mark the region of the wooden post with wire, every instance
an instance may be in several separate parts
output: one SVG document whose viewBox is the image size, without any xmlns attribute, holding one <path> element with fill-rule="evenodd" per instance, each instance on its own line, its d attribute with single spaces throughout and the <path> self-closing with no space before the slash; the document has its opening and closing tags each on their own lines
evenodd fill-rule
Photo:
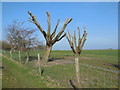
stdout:
<svg viewBox="0 0 120 90">
<path fill-rule="evenodd" d="M 21 55 L 19 50 L 19 61 L 21 64 Z"/>
<path fill-rule="evenodd" d="M 38 60 L 39 68 L 39 72 L 40 76 L 42 76 L 41 71 L 40 59 L 40 56 L 38 52 Z"/>
<path fill-rule="evenodd" d="M 10 51 L 10 56 L 12 59 L 12 51 Z"/>
</svg>

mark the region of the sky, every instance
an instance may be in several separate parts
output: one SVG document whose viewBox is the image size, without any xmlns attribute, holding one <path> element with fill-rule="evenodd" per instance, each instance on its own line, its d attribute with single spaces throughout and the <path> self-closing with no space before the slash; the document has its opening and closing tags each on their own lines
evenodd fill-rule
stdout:
<svg viewBox="0 0 120 90">
<path fill-rule="evenodd" d="M 118 2 L 120 0 L 1 0 L 4 2 Z"/>
<path fill-rule="evenodd" d="M 110 48 L 117 49 L 118 47 L 118 3 L 116 2 L 15 2 L 3 2 L 2 5 L 2 37 L 3 41 L 6 37 L 6 34 L 5 27 L 10 24 L 15 20 L 24 21 L 26 21 L 27 25 L 33 28 L 36 28 L 36 26 L 28 21 L 29 16 L 27 12 L 30 11 L 34 14 L 45 31 L 47 31 L 47 16 L 45 12 L 48 11 L 50 12 L 51 16 L 51 24 L 52 24 L 51 28 L 51 32 L 53 31 L 57 21 L 60 17 L 60 23 L 56 33 L 58 33 L 62 27 L 67 17 L 69 18 L 73 18 L 73 21 L 70 22 L 66 28 L 65 31 L 66 33 L 68 29 L 69 30 L 73 33 L 74 30 L 78 31 L 77 30 L 78 25 L 81 29 L 81 34 L 83 34 L 84 27 L 86 27 L 86 30 L 88 34 L 86 43 L 85 44 L 84 49 L 106 49 Z M 53 50 L 70 50 L 70 48 L 67 40 L 65 39 L 67 38 L 63 38 L 62 40 L 58 42 L 53 46 Z M 38 35 L 38 39 L 45 43 L 45 39 L 44 38 L 40 31 L 39 32 L 38 28 L 36 34 Z"/>
</svg>

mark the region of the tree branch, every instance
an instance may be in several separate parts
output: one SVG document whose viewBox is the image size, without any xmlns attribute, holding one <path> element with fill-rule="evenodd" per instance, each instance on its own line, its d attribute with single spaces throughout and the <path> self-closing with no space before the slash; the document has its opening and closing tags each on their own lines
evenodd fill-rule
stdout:
<svg viewBox="0 0 120 90">
<path fill-rule="evenodd" d="M 47 34 L 50 35 L 50 26 L 51 28 L 50 21 L 50 14 L 51 13 L 47 12 L 46 13 L 48 17 L 47 24 L 48 22 L 48 30 Z"/>
<path fill-rule="evenodd" d="M 58 26 L 60 21 L 60 19 L 58 19 L 58 21 L 55 27 L 54 31 L 51 35 L 52 39 L 54 37 Z"/>
<path fill-rule="evenodd" d="M 72 37 L 70 31 L 68 29 L 68 36 L 70 40 L 71 41 L 72 41 Z"/>
<path fill-rule="evenodd" d="M 82 49 L 84 45 L 84 44 L 87 39 L 85 38 L 82 43 L 81 48 Z"/>
<path fill-rule="evenodd" d="M 75 49 L 77 47 L 76 42 L 76 32 L 74 30 L 74 43 Z"/>
<path fill-rule="evenodd" d="M 64 31 L 66 27 L 68 24 L 68 22 L 69 24 L 71 20 L 72 22 L 72 17 L 70 20 L 66 19 L 66 21 L 63 26 L 61 30 L 56 37 L 57 38 L 59 38 Z"/>
<path fill-rule="evenodd" d="M 84 33 L 86 33 L 86 27 L 84 27 Z"/>
<path fill-rule="evenodd" d="M 53 40 L 53 42 L 54 44 L 64 31 L 66 27 L 68 24 L 69 23 L 72 21 L 72 18 L 68 20 L 68 19 L 67 17 L 66 21 L 63 26 L 61 30 L 58 34 Z"/>
<path fill-rule="evenodd" d="M 45 39 L 46 39 L 46 33 L 42 28 L 36 19 L 36 17 L 32 15 L 32 14 L 29 10 L 28 13 L 31 17 L 31 19 L 38 28 L 42 33 Z"/>
<path fill-rule="evenodd" d="M 79 37 L 78 41 L 80 38 L 80 28 L 78 26 L 78 39 Z"/>
<path fill-rule="evenodd" d="M 86 32 L 86 28 L 84 28 L 84 35 L 83 33 L 84 37 L 83 35 L 83 41 L 81 46 L 81 50 L 83 48 L 84 44 L 87 39 L 86 40 L 87 33 Z"/>
<path fill-rule="evenodd" d="M 73 48 L 76 48 L 73 46 L 75 46 L 74 41 L 74 36 L 72 36 L 72 41 L 71 41 L 73 45 L 72 44 Z M 74 49 L 74 50 L 75 50 L 76 49 Z"/>
<path fill-rule="evenodd" d="M 72 50 L 74 54 L 75 53 L 76 53 L 74 49 L 74 47 L 72 42 L 69 38 L 67 33 L 66 36 L 66 37 Z"/>
<path fill-rule="evenodd" d="M 66 32 L 64 35 L 60 37 L 57 41 L 59 41 L 64 37 L 66 36 Z"/>
</svg>

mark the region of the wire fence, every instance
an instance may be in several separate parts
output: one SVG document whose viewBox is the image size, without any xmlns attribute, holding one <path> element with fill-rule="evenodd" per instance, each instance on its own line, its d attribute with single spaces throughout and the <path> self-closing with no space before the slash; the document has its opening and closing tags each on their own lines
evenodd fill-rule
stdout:
<svg viewBox="0 0 120 90">
<path fill-rule="evenodd" d="M 119 82 L 120 78 L 119 75 L 120 73 L 118 69 L 118 71 L 106 69 L 100 67 L 96 67 L 88 65 L 81 63 L 80 64 L 80 88 L 118 88 L 119 86 Z M 10 57 L 15 60 L 21 63 L 24 63 L 26 59 L 26 55 L 25 52 L 15 51 L 11 52 L 7 51 L 3 51 L 3 54 L 9 57 Z M 30 57 L 33 58 L 37 60 L 38 58 L 36 53 L 36 58 L 35 55 L 33 56 Z"/>
<path fill-rule="evenodd" d="M 81 86 L 79 87 L 84 88 L 117 88 L 119 87 L 119 83 L 118 82 L 120 78 L 119 75 L 120 72 L 118 71 L 106 69 L 98 67 L 96 67 L 80 63 L 80 84 Z"/>
<path fill-rule="evenodd" d="M 3 54 L 13 59 L 14 60 L 15 60 L 21 63 L 25 62 L 26 58 L 26 53 L 25 52 L 13 51 L 3 51 Z"/>
<path fill-rule="evenodd" d="M 11 58 L 16 61 L 21 63 L 25 63 L 25 62 L 27 58 L 26 52 L 22 51 L 11 51 L 13 52 L 9 51 L 4 51 L 3 49 L 2 54 L 3 54 Z M 33 52 L 35 53 L 29 52 L 30 59 L 28 60 L 32 61 L 33 60 L 37 60 L 39 58 L 37 56 L 38 52 Z"/>
</svg>

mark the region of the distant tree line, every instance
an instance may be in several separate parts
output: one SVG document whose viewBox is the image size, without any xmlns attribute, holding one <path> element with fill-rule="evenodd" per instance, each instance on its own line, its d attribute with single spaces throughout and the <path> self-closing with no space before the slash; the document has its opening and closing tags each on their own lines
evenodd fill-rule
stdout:
<svg viewBox="0 0 120 90">
<path fill-rule="evenodd" d="M 5 40 L 1 40 L 0 43 L 0 49 L 2 50 L 6 50 L 10 51 L 12 48 L 10 44 L 11 43 L 9 43 Z M 40 41 L 40 45 L 38 45 L 30 47 L 30 50 L 45 50 L 45 45 L 41 42 Z M 13 50 L 17 50 L 24 51 L 26 49 L 21 49 L 17 48 Z"/>
<path fill-rule="evenodd" d="M 6 50 L 10 50 L 11 48 L 10 44 L 5 41 L 0 41 L 0 49 Z"/>
</svg>

